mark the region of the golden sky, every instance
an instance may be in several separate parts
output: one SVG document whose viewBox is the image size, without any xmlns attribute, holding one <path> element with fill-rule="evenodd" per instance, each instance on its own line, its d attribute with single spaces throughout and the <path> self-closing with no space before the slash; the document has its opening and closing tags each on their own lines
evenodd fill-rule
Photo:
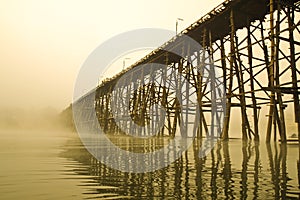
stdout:
<svg viewBox="0 0 300 200">
<path fill-rule="evenodd" d="M 50 106 L 59 109 L 65 108 L 72 100 L 74 83 L 78 72 L 83 62 L 98 45 L 110 38 L 125 31 L 141 28 L 163 28 L 175 31 L 175 22 L 178 17 L 185 19 L 179 25 L 179 31 L 188 26 L 224 0 L 151 0 L 45 0 L 0 0 L 0 24 L 1 28 L 0 39 L 0 107 L 41 108 Z M 135 60 L 127 60 L 129 64 Z"/>
</svg>

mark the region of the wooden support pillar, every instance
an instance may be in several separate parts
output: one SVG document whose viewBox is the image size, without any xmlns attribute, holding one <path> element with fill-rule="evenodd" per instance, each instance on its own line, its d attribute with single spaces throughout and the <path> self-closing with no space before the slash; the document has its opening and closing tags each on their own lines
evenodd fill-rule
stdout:
<svg viewBox="0 0 300 200">
<path fill-rule="evenodd" d="M 294 8 L 288 8 L 289 22 L 288 20 L 289 26 L 289 34 L 290 52 L 291 63 L 292 79 L 293 91 L 294 91 L 293 95 L 294 101 L 294 106 L 295 122 L 299 124 L 298 125 L 300 124 L 300 112 L 299 99 L 299 95 L 297 91 L 298 90 L 297 77 L 296 64 L 295 53 L 295 49 L 294 30 L 293 26 L 294 22 L 295 15 L 294 14 L 295 11 Z M 298 132 L 299 137 L 300 136 L 300 132 Z"/>
<path fill-rule="evenodd" d="M 176 69 L 176 64 L 174 64 L 174 68 L 173 72 L 174 77 L 176 97 L 175 99 L 174 106 L 175 110 L 173 123 L 172 128 L 172 136 L 175 136 L 177 128 L 177 124 L 179 120 L 180 110 L 180 106 L 181 106 L 179 101 L 177 97 L 179 95 L 178 92 L 179 87 L 178 84 L 177 74 L 175 73 Z M 177 63 L 178 67 L 178 72 L 180 67 L 179 68 L 180 63 Z"/>
<path fill-rule="evenodd" d="M 105 97 L 103 93 L 101 91 L 101 106 L 100 111 L 101 115 L 100 113 L 101 119 L 100 117 L 101 121 L 101 125 L 100 123 L 101 127 L 103 127 L 103 131 L 104 131 L 105 121 Z"/>
<path fill-rule="evenodd" d="M 258 117 L 257 104 L 254 90 L 255 90 L 254 84 L 253 67 L 253 61 L 252 63 L 253 54 L 251 38 L 250 23 L 251 22 L 247 22 L 249 23 L 247 29 L 247 34 L 248 52 L 248 60 L 250 79 L 251 96 L 253 107 L 253 115 L 254 123 L 253 121 L 254 129 L 254 140 L 258 141 L 259 139 L 258 121 Z"/>
<path fill-rule="evenodd" d="M 203 106 L 202 99 L 205 92 L 205 90 L 206 86 L 203 87 L 203 83 L 204 71 L 206 64 L 206 58 L 207 60 L 206 53 L 206 45 L 207 47 L 206 41 L 207 35 L 207 31 L 208 30 L 204 29 L 202 35 L 202 57 L 200 61 L 201 64 L 199 72 L 199 84 L 200 88 L 199 90 L 200 94 L 198 102 L 199 102 L 200 108 L 200 118 L 202 123 L 200 126 L 201 130 L 202 128 L 202 124 L 205 131 L 206 137 L 209 137 L 209 132 L 205 117 L 203 110 Z"/>
<path fill-rule="evenodd" d="M 163 90 L 162 105 L 165 107 L 166 115 L 163 120 L 163 122 L 167 119 L 169 135 L 171 134 L 171 126 L 170 111 L 168 107 L 168 95 L 167 88 L 169 91 L 169 89 L 166 83 L 167 83 L 167 68 L 169 61 L 169 56 L 167 52 L 165 56 L 166 57 L 165 64 L 165 68 L 161 71 L 163 72 L 162 76 L 163 80 L 163 86 L 164 86 Z M 162 113 L 161 114 L 162 116 Z"/>
<path fill-rule="evenodd" d="M 229 80 L 228 89 L 227 86 L 227 76 L 226 57 L 224 43 L 223 39 L 221 39 L 221 54 L 223 73 L 223 79 L 225 87 L 226 99 L 226 105 L 225 112 L 224 123 L 222 131 L 222 139 L 224 140 L 228 140 L 229 138 L 229 125 L 230 121 L 231 105 L 231 95 L 232 91 L 233 67 L 233 58 L 234 57 L 230 56 L 230 65 L 229 76 Z"/>
<path fill-rule="evenodd" d="M 276 34 L 274 39 L 275 41 L 275 53 L 274 57 L 275 73 L 274 72 L 275 78 L 275 82 L 276 88 L 280 88 L 280 76 L 279 57 L 279 48 L 280 48 L 279 44 L 280 40 L 279 41 L 280 27 L 280 4 L 281 3 L 277 2 L 277 18 L 275 30 L 276 31 L 275 34 Z M 278 104 L 279 104 L 279 113 L 276 114 L 280 115 L 277 117 L 280 136 L 281 138 L 281 142 L 286 142 L 286 129 L 285 125 L 284 108 L 282 97 L 282 93 L 281 93 L 280 89 L 276 91 Z M 276 105 L 275 105 L 276 107 L 278 106 Z"/>
<path fill-rule="evenodd" d="M 299 101 L 298 86 L 297 81 L 298 83 L 297 76 L 296 66 L 295 49 L 294 30 L 293 26 L 294 24 L 295 14 L 295 9 L 289 7 L 288 10 L 288 18 L 289 32 L 289 36 L 290 56 L 290 60 L 292 76 L 292 85 L 294 93 L 293 94 L 294 113 L 295 121 L 297 124 L 298 133 L 299 151 L 299 161 L 300 159 L 300 108 Z"/>
<path fill-rule="evenodd" d="M 167 68 L 163 68 L 162 70 L 161 68 L 161 75 L 162 81 L 160 87 L 161 90 L 162 88 L 162 95 L 160 100 L 158 101 L 161 102 L 164 107 L 167 103 L 167 97 L 166 88 L 167 72 Z M 161 130 L 160 132 L 160 136 L 164 136 L 165 126 L 163 125 Z M 163 121 L 159 122 L 157 123 L 159 124 L 163 124 L 165 123 L 165 117 L 167 116 L 164 116 L 164 118 L 160 118 L 158 119 Z M 161 117 L 163 115 L 163 111 L 162 109 L 159 115 Z M 168 53 L 166 56 L 167 60 L 165 61 L 168 62 Z M 167 108 L 166 110 L 168 110 Z M 160 92 L 159 93 L 160 95 Z"/>
<path fill-rule="evenodd" d="M 141 122 L 140 127 L 141 125 L 141 133 L 139 133 L 139 135 L 146 136 L 146 123 L 147 125 L 146 118 L 147 111 L 146 104 L 147 106 L 146 97 L 146 91 L 145 80 L 144 67 L 141 68 L 141 73 L 140 77 L 141 83 L 140 87 L 141 93 L 141 99 L 139 103 L 140 103 L 139 113 Z"/>
<path fill-rule="evenodd" d="M 241 61 L 239 57 L 238 48 L 236 45 L 238 45 L 235 28 L 234 17 L 234 13 L 232 9 L 231 12 L 230 16 L 231 34 L 231 51 L 232 61 L 235 68 L 236 75 L 238 83 L 240 100 L 241 107 L 242 127 L 242 137 L 245 141 L 247 138 L 247 128 L 249 133 L 250 128 L 247 119 L 246 110 L 246 106 L 243 82 L 243 76 L 241 68 Z"/>
<path fill-rule="evenodd" d="M 121 92 L 121 88 L 119 87 L 117 88 L 115 88 L 113 96 L 114 100 L 113 101 L 115 105 L 115 109 L 114 114 L 113 112 L 114 117 L 120 116 L 120 112 L 121 104 L 120 106 L 121 102 L 119 96 L 121 95 L 120 92 Z M 120 130 L 120 128 L 118 128 L 117 124 L 115 127 L 114 133 L 117 134 L 118 134 L 118 130 Z"/>
<path fill-rule="evenodd" d="M 190 60 L 190 45 L 189 43 L 185 45 L 187 45 L 186 52 L 187 57 L 186 58 L 186 67 L 185 88 L 185 92 L 186 100 L 185 98 L 186 103 L 185 108 L 186 113 L 185 118 L 185 128 L 187 138 L 189 135 L 189 111 L 190 103 L 189 105 L 190 97 L 190 88 L 189 88 L 191 80 L 190 82 L 190 78 L 191 74 L 190 65 L 191 65 Z"/>
<path fill-rule="evenodd" d="M 275 36 L 274 29 L 274 0 L 270 0 L 270 31 L 271 37 L 270 35 L 271 43 L 271 60 L 268 66 L 268 67 L 269 87 L 271 88 L 270 101 L 270 105 L 268 118 L 267 133 L 266 138 L 266 142 L 270 142 L 271 137 L 272 125 L 273 118 L 275 118 L 274 112 L 275 110 L 275 101 L 274 82 L 274 73 L 275 53 L 275 45 L 274 34 Z"/>
<path fill-rule="evenodd" d="M 129 101 L 129 105 L 128 105 L 129 107 L 128 108 L 130 116 L 127 116 L 131 118 L 130 122 L 129 120 L 128 129 L 128 133 L 133 133 L 134 129 L 133 131 L 134 123 L 133 125 L 134 121 L 133 122 L 134 118 L 134 110 L 135 102 L 137 98 L 137 94 L 133 91 L 132 90 L 132 88 L 136 88 L 134 87 L 136 83 L 132 81 L 133 77 L 133 75 L 131 72 L 130 77 L 130 83 L 128 87 L 127 88 L 127 94 L 126 94 L 128 99 L 130 98 L 131 94 L 131 92 L 133 92 L 133 97 L 132 101 Z M 125 112 L 125 106 L 127 105 L 123 105 L 124 107 L 124 114 Z"/>
<path fill-rule="evenodd" d="M 154 68 L 151 68 L 150 75 L 150 82 L 152 83 L 150 89 L 149 98 L 150 100 L 149 105 L 150 107 L 156 103 L 155 96 L 155 88 L 156 90 L 155 78 L 156 74 L 154 70 L 152 69 Z M 154 131 L 155 129 L 155 123 L 156 125 L 155 121 L 154 116 L 155 118 L 154 111 L 155 110 L 152 110 L 150 117 L 151 119 L 151 130 Z M 153 107 L 151 108 L 153 109 Z M 157 134 L 156 132 L 155 134 Z"/>
<path fill-rule="evenodd" d="M 208 57 L 209 63 L 209 77 L 210 81 L 211 97 L 211 137 L 213 138 L 217 136 L 217 133 L 215 133 L 215 126 L 219 126 L 219 122 L 216 110 L 217 110 L 217 106 L 216 101 L 217 101 L 216 88 L 216 77 L 214 65 L 213 60 L 213 53 L 212 38 L 212 34 L 210 30 L 209 33 L 209 59 Z"/>
<path fill-rule="evenodd" d="M 197 127 L 197 137 L 198 139 L 202 138 L 203 134 L 202 123 L 203 119 L 201 115 L 203 111 L 202 110 L 202 102 L 201 98 L 202 94 L 202 74 L 201 69 L 202 65 L 200 60 L 200 56 L 201 56 L 199 51 L 204 50 L 202 45 L 202 49 L 198 51 L 196 55 L 197 67 L 196 78 L 195 83 L 197 95 L 198 109 L 196 110 L 196 114 L 195 125 L 193 126 Z"/>
<path fill-rule="evenodd" d="M 105 106 L 104 121 L 104 132 L 106 133 L 108 131 L 109 125 L 109 102 L 108 104 L 109 100 L 109 93 L 105 94 Z"/>
<path fill-rule="evenodd" d="M 233 77 L 233 73 L 235 54 L 235 46 L 234 42 L 235 32 L 234 22 L 233 15 L 233 11 L 231 11 L 230 18 L 230 26 L 231 30 L 230 37 L 230 66 L 229 79 L 228 92 L 226 93 L 227 99 L 226 106 L 226 110 L 224 122 L 223 134 L 223 139 L 227 140 L 229 137 L 229 133 L 228 135 L 229 129 L 230 120 L 231 108 L 231 99 L 232 95 Z"/>
<path fill-rule="evenodd" d="M 242 67 L 242 62 L 240 56 L 238 46 L 238 38 L 236 37 L 235 43 L 236 41 L 236 46 L 235 50 L 236 54 L 235 66 L 237 79 L 238 83 L 239 91 L 240 102 L 241 108 L 242 126 L 243 139 L 245 140 L 249 138 L 250 140 L 252 131 L 248 120 L 247 114 L 247 110 L 244 85 L 243 71 L 241 65 Z"/>
<path fill-rule="evenodd" d="M 177 96 L 179 98 L 180 98 L 179 104 L 180 102 L 181 112 L 179 114 L 179 121 L 181 136 L 186 137 L 187 135 L 187 124 L 185 124 L 185 121 L 183 116 L 184 114 L 183 96 L 182 93 L 183 85 L 182 75 L 184 68 L 184 58 L 181 58 L 179 64 L 177 79 L 178 81 L 178 87 L 176 88 Z M 185 55 L 185 51 L 184 44 L 182 46 L 182 55 Z M 177 93 L 180 92 L 179 94 Z"/>
</svg>

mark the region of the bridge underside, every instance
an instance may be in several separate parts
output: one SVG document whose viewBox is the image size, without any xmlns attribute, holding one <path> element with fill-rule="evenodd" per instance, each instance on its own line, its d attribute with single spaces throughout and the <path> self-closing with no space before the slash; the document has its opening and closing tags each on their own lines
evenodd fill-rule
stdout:
<svg viewBox="0 0 300 200">
<path fill-rule="evenodd" d="M 279 137 L 283 143 L 287 141 L 287 123 L 295 125 L 300 139 L 300 120 L 299 89 L 298 84 L 300 76 L 299 66 L 300 62 L 300 9 L 298 1 L 284 0 L 228 0 L 223 3 L 166 43 L 127 69 L 102 83 L 97 88 L 73 104 L 82 109 L 82 114 L 89 122 L 90 110 L 96 111 L 97 121 L 104 132 L 114 134 L 128 134 L 147 137 L 157 131 L 157 135 L 169 135 L 173 137 L 179 134 L 188 136 L 196 135 L 200 138 L 206 136 L 221 136 L 224 140 L 229 138 L 230 125 L 238 119 L 231 114 L 237 113 L 234 108 L 238 107 L 242 138 L 259 140 L 260 132 L 266 132 L 266 141 Z M 199 49 L 181 39 L 185 36 L 189 36 L 199 43 L 203 47 Z M 293 122 L 286 120 L 286 115 L 293 112 Z M 87 109 L 85 102 L 92 100 L 92 106 Z M 181 55 L 171 52 L 175 49 L 181 49 Z M 265 123 L 266 130 L 261 130 L 260 126 Z M 266 112 L 267 116 L 260 116 L 262 111 Z M 157 63 L 166 66 L 158 68 Z"/>
</svg>

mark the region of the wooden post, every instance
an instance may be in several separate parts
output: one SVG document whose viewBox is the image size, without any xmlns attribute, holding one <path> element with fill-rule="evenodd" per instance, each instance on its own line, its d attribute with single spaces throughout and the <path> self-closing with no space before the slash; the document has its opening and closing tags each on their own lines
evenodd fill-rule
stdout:
<svg viewBox="0 0 300 200">
<path fill-rule="evenodd" d="M 279 115 L 277 119 L 278 119 L 279 124 L 278 124 L 280 136 L 281 138 L 281 142 L 284 143 L 286 142 L 286 129 L 285 125 L 284 108 L 282 97 L 282 94 L 280 88 L 280 76 L 279 69 L 280 71 L 279 62 L 279 44 L 280 40 L 279 39 L 280 29 L 279 24 L 280 26 L 280 4 L 278 1 L 277 6 L 277 13 L 276 30 L 275 28 L 276 33 L 275 37 L 276 41 L 275 48 L 276 48 L 274 53 L 275 53 L 274 57 L 275 73 L 275 82 L 277 90 L 276 91 L 277 95 L 277 99 L 279 106 Z"/>
<path fill-rule="evenodd" d="M 254 90 L 255 90 L 254 84 L 253 67 L 252 60 L 253 54 L 251 38 L 250 23 L 247 28 L 247 34 L 248 52 L 248 61 L 249 67 L 250 81 L 251 95 L 253 110 L 253 115 L 254 123 L 253 121 L 254 127 L 254 138 L 257 142 L 259 139 L 258 120 L 257 104 Z"/>
<path fill-rule="evenodd" d="M 270 0 L 270 26 L 271 52 L 271 60 L 268 67 L 269 87 L 271 88 L 270 101 L 270 105 L 268 118 L 267 133 L 266 138 L 266 142 L 270 142 L 271 137 L 272 123 L 274 115 L 275 100 L 274 83 L 274 65 L 275 53 L 274 28 L 274 0 Z"/>
<path fill-rule="evenodd" d="M 237 41 L 235 29 L 234 20 L 234 13 L 232 9 L 231 12 L 230 16 L 231 26 L 231 45 L 233 57 L 232 62 L 233 62 L 235 67 L 235 71 L 238 83 L 240 100 L 241 107 L 242 127 L 242 137 L 245 141 L 247 138 L 247 127 L 249 132 L 250 128 L 249 125 L 247 121 L 246 110 L 246 105 L 244 93 L 243 81 L 243 77 L 241 67 L 241 61 L 238 54 L 238 49 L 236 45 L 238 44 Z"/>
</svg>

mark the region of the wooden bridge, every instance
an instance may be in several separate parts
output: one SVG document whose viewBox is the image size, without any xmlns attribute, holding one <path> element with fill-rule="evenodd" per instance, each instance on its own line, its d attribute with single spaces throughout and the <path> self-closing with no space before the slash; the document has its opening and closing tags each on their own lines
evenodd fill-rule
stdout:
<svg viewBox="0 0 300 200">
<path fill-rule="evenodd" d="M 287 142 L 286 108 L 293 110 L 294 124 L 297 128 L 300 140 L 300 120 L 299 89 L 300 71 L 298 66 L 300 62 L 300 3 L 296 0 L 227 0 L 184 30 L 176 36 L 128 68 L 111 78 L 107 79 L 93 90 L 72 104 L 77 107 L 77 111 L 84 121 L 78 126 L 93 129 L 95 121 L 91 120 L 91 110 L 95 111 L 98 123 L 104 132 L 112 134 L 125 134 L 129 132 L 141 136 L 148 136 L 161 121 L 163 123 L 157 135 L 176 136 L 177 132 L 188 135 L 196 134 L 198 138 L 217 135 L 211 129 L 216 128 L 224 140 L 229 138 L 229 128 L 232 120 L 241 124 L 242 138 L 258 140 L 261 132 L 266 132 L 266 140 L 280 138 L 282 142 Z M 202 45 L 202 49 L 196 49 L 181 40 L 186 35 Z M 180 48 L 185 56 L 179 56 L 165 49 Z M 239 109 L 240 121 L 231 118 L 235 106 Z M 166 68 L 152 67 L 138 67 L 142 65 L 152 66 L 156 63 L 163 64 Z M 260 110 L 264 107 L 268 109 L 267 117 L 260 115 Z M 227 105 L 214 113 L 211 111 L 223 103 Z M 261 130 L 258 124 L 266 122 L 266 130 Z M 85 106 L 87 101 L 92 102 L 89 107 Z M 159 104 L 161 109 L 152 105 Z M 207 78 L 205 74 L 213 75 Z M 219 112 L 224 112 L 222 117 Z"/>
</svg>

